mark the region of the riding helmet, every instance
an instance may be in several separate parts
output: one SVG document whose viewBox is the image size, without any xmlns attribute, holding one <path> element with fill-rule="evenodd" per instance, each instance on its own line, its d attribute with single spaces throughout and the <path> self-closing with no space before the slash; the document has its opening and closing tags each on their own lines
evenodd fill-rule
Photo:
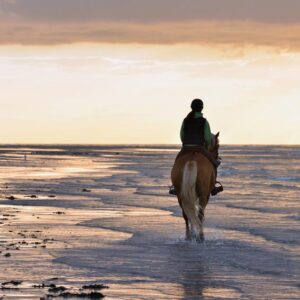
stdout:
<svg viewBox="0 0 300 300">
<path fill-rule="evenodd" d="M 191 107 L 193 111 L 197 112 L 201 112 L 203 109 L 203 101 L 200 99 L 194 99 L 191 104 Z"/>
</svg>

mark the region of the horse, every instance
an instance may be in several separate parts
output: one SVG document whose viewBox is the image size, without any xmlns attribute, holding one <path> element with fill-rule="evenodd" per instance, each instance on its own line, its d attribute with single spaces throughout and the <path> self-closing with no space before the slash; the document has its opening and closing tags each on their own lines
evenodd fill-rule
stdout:
<svg viewBox="0 0 300 300">
<path fill-rule="evenodd" d="M 179 204 L 182 210 L 183 217 L 186 225 L 186 240 L 194 240 L 198 242 L 204 241 L 203 225 L 204 217 L 204 211 L 208 203 L 211 192 L 215 185 L 216 177 L 216 168 L 210 160 L 202 153 L 191 151 L 178 156 L 175 161 L 174 165 L 171 172 L 171 180 L 177 192 L 177 196 Z M 218 149 L 219 151 L 219 132 L 215 135 L 212 135 L 212 142 L 209 151 L 213 159 L 217 160 L 219 156 Z"/>
</svg>

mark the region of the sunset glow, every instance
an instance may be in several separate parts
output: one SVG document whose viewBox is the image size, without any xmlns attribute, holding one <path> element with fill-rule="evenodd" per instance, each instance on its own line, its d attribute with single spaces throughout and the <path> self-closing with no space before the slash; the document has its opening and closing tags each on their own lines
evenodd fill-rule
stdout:
<svg viewBox="0 0 300 300">
<path fill-rule="evenodd" d="M 58 1 L 27 1 L 26 9 L 22 0 L 10 1 L 0 0 L 0 21 L 1 25 L 0 68 L 1 110 L 0 115 L 1 143 L 152 143 L 159 144 L 179 143 L 179 131 L 182 120 L 188 112 L 191 100 L 196 97 L 202 98 L 205 104 L 204 115 L 209 121 L 214 132 L 221 131 L 222 143 L 251 144 L 296 144 L 300 142 L 299 131 L 300 94 L 299 87 L 300 45 L 298 37 L 300 32 L 300 22 L 294 14 L 286 12 L 286 18 L 280 23 L 275 13 L 262 16 L 253 10 L 244 22 L 242 9 L 240 18 L 230 17 L 226 14 L 213 16 L 209 20 L 201 16 L 197 19 L 188 8 L 185 15 L 177 13 L 165 19 L 163 12 L 159 15 L 152 11 L 145 20 L 138 20 L 129 10 L 121 14 L 117 8 L 110 7 L 111 19 L 106 18 L 99 12 L 88 20 L 84 18 L 85 14 L 68 14 L 66 9 L 71 1 L 60 1 L 63 15 L 58 21 L 51 13 Z M 91 5 L 87 10 L 97 6 L 96 1 L 88 1 Z M 237 2 L 232 0 L 230 5 L 238 7 Z M 37 2 L 42 2 L 46 5 L 44 10 Z M 298 7 L 297 2 L 289 1 Z"/>
</svg>

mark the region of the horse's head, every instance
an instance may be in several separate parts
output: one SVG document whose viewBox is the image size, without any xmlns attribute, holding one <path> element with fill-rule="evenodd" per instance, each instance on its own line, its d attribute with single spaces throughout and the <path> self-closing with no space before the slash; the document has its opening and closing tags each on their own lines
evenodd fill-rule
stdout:
<svg viewBox="0 0 300 300">
<path fill-rule="evenodd" d="M 218 159 L 219 155 L 219 138 L 220 132 L 218 132 L 215 136 L 213 133 L 212 137 L 212 141 L 210 149 L 210 151 L 213 155 L 216 158 L 214 159 Z"/>
</svg>

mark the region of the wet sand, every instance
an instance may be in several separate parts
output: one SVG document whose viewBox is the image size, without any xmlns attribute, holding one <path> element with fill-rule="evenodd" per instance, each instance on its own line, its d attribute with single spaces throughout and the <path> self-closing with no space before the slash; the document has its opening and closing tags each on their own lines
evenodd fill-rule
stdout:
<svg viewBox="0 0 300 300">
<path fill-rule="evenodd" d="M 201 245 L 184 241 L 184 223 L 175 197 L 167 195 L 170 169 L 177 151 L 176 147 L 147 147 L 45 146 L 0 146 L 0 185 L 1 189 L 0 208 L 0 299 L 40 299 L 48 294 L 57 295 L 50 287 L 65 287 L 69 293 L 92 294 L 100 299 L 100 292 L 108 299 L 300 299 L 300 207 L 299 202 L 300 180 L 299 175 L 300 147 L 223 147 L 222 154 L 224 162 L 220 171 L 220 178 L 225 185 L 227 191 L 212 199 L 206 211 L 205 231 L 206 241 Z M 81 289 L 84 285 L 103 284 L 109 288 L 97 289 Z M 69 299 L 79 299 L 69 295 Z"/>
</svg>

